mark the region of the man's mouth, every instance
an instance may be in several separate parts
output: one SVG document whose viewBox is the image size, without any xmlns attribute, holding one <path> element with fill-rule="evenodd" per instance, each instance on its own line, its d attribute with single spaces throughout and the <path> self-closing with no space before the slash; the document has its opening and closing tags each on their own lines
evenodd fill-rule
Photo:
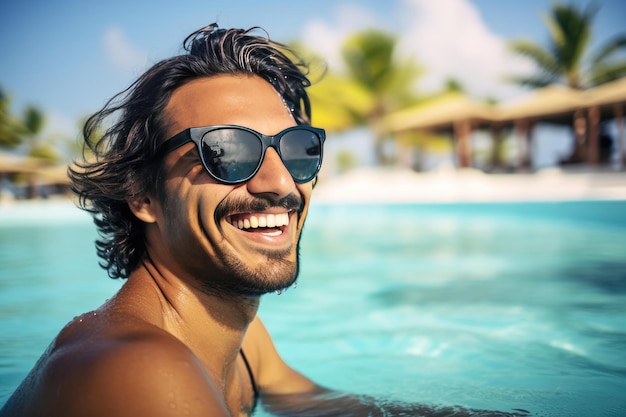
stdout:
<svg viewBox="0 0 626 417">
<path fill-rule="evenodd" d="M 230 216 L 226 220 L 235 227 L 243 231 L 276 232 L 280 233 L 285 227 L 289 225 L 289 215 L 288 211 L 283 213 L 254 213 L 238 214 Z"/>
</svg>

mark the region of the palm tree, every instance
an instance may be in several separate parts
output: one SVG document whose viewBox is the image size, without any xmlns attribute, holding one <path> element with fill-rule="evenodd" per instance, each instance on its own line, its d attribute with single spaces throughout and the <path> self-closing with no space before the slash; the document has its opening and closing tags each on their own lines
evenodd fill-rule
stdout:
<svg viewBox="0 0 626 417">
<path fill-rule="evenodd" d="M 35 107 L 30 106 L 25 109 L 22 121 L 23 124 L 22 135 L 23 140 L 27 147 L 27 152 L 28 156 L 41 159 L 47 162 L 56 162 L 59 158 L 58 154 L 53 145 L 50 141 L 44 141 L 40 136 L 41 133 L 45 125 L 45 117 L 42 111 Z"/>
<path fill-rule="evenodd" d="M 376 147 L 376 156 L 380 165 L 386 162 L 383 150 L 385 133 L 378 131 L 378 126 L 383 116 L 414 101 L 415 95 L 411 89 L 421 72 L 412 61 L 399 62 L 394 54 L 396 47 L 396 38 L 389 34 L 371 29 L 353 35 L 346 39 L 342 49 L 342 57 L 346 68 L 344 73 L 328 74 L 319 84 L 314 84 L 310 91 L 311 99 L 318 114 L 317 120 L 335 130 L 343 130 L 358 126 L 367 126 L 374 132 Z M 312 118 L 317 119 L 315 113 Z"/>
<path fill-rule="evenodd" d="M 592 22 L 598 10 L 596 6 L 590 5 L 583 9 L 573 4 L 567 5 L 555 4 L 552 9 L 550 15 L 546 15 L 544 19 L 550 33 L 550 44 L 545 48 L 529 41 L 520 40 L 509 43 L 512 50 L 531 59 L 538 67 L 538 73 L 532 76 L 513 78 L 514 82 L 531 87 L 538 88 L 557 83 L 561 83 L 575 89 L 585 89 L 626 76 L 626 59 L 619 55 L 619 51 L 626 49 L 626 33 L 621 33 L 601 45 L 593 54 L 589 51 L 592 34 Z"/>
<path fill-rule="evenodd" d="M 9 97 L 0 86 L 0 147 L 7 148 L 14 148 L 20 144 L 19 123 L 10 113 L 11 102 Z"/>
<path fill-rule="evenodd" d="M 535 88 L 545 87 L 552 84 L 563 84 L 573 89 L 584 90 L 626 76 L 626 60 L 621 52 L 626 49 L 626 33 L 620 33 L 604 43 L 596 50 L 590 52 L 590 44 L 592 37 L 592 22 L 599 8 L 594 5 L 589 5 L 584 9 L 573 4 L 567 5 L 557 4 L 552 7 L 551 14 L 543 17 L 549 30 L 550 40 L 548 47 L 544 48 L 529 41 L 513 41 L 510 45 L 513 51 L 529 58 L 538 66 L 538 72 L 532 76 L 513 78 L 515 83 Z M 585 159 L 586 139 L 579 138 L 574 141 L 574 148 L 568 162 L 578 162 Z"/>
<path fill-rule="evenodd" d="M 21 118 L 16 117 L 10 114 L 10 99 L 0 87 L 0 147 L 11 149 L 18 148 L 22 146 L 26 147 L 25 152 L 29 157 L 39 158 L 48 162 L 54 162 L 58 160 L 58 154 L 50 141 L 43 141 L 40 136 L 45 124 L 45 115 L 41 110 L 33 106 L 29 106 L 25 109 Z"/>
</svg>

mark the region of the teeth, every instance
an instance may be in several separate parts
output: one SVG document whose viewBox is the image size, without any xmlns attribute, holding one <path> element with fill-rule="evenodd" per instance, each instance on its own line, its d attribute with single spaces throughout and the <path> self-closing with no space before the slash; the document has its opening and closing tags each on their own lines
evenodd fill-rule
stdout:
<svg viewBox="0 0 626 417">
<path fill-rule="evenodd" d="M 251 216 L 248 218 L 236 220 L 231 221 L 232 224 L 238 228 L 243 230 L 244 229 L 264 228 L 266 227 L 271 228 L 285 226 L 289 224 L 289 217 L 288 213 L 283 213 L 281 214 L 272 214 Z"/>
<path fill-rule="evenodd" d="M 276 226 L 276 219 L 274 215 L 273 214 L 269 214 L 268 216 L 267 214 L 267 227 L 269 227 L 271 228 Z"/>
</svg>

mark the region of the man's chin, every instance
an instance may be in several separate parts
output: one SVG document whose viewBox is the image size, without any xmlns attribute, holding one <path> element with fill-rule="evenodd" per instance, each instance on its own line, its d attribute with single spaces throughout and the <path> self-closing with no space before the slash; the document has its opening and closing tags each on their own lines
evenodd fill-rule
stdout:
<svg viewBox="0 0 626 417">
<path fill-rule="evenodd" d="M 247 287 L 249 295 L 260 296 L 265 294 L 282 292 L 294 285 L 298 276 L 298 262 L 289 262 L 287 267 L 283 261 L 282 266 L 274 266 L 271 268 L 264 269 L 262 274 L 257 273 L 247 281 Z M 273 271 L 268 270 L 273 268 Z"/>
</svg>

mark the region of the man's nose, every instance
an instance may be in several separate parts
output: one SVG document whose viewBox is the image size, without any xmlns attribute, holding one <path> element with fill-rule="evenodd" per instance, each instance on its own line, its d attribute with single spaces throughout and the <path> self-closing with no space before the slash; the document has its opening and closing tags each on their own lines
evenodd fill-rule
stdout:
<svg viewBox="0 0 626 417">
<path fill-rule="evenodd" d="M 252 194 L 272 194 L 277 198 L 281 198 L 296 191 L 296 186 L 294 180 L 282 161 L 275 149 L 270 147 L 266 152 L 259 171 L 247 183 L 248 191 Z"/>
</svg>

